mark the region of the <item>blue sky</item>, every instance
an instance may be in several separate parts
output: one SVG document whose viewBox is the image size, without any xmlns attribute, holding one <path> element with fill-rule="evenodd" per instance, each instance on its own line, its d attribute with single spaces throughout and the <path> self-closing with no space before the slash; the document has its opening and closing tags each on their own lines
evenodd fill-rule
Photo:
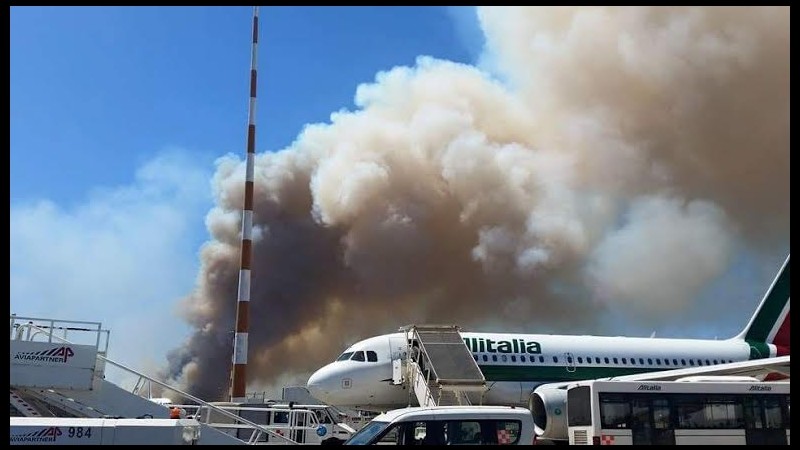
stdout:
<svg viewBox="0 0 800 450">
<path fill-rule="evenodd" d="M 210 181 L 215 159 L 227 153 L 244 155 L 248 97 L 251 7 L 15 7 L 11 9 L 10 91 L 11 311 L 26 316 L 99 321 L 111 329 L 111 352 L 119 361 L 154 369 L 189 330 L 175 312 L 175 301 L 191 291 L 198 268 L 198 250 L 208 236 L 204 220 L 212 204 Z M 395 7 L 333 8 L 263 7 L 261 14 L 257 151 L 277 150 L 290 144 L 306 123 L 326 121 L 334 110 L 352 109 L 355 90 L 360 83 L 372 81 L 378 71 L 413 64 L 419 54 L 468 63 L 476 59 L 482 46 L 473 9 Z"/>
</svg>

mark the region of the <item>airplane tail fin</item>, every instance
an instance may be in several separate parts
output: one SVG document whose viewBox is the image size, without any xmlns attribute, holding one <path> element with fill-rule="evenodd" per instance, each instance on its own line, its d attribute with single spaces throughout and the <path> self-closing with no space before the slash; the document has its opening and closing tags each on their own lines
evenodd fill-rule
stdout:
<svg viewBox="0 0 800 450">
<path fill-rule="evenodd" d="M 778 274 L 770 286 L 755 313 L 745 328 L 735 339 L 745 340 L 751 347 L 750 359 L 754 359 L 773 356 L 789 355 L 790 347 L 790 259 L 788 255 Z"/>
</svg>

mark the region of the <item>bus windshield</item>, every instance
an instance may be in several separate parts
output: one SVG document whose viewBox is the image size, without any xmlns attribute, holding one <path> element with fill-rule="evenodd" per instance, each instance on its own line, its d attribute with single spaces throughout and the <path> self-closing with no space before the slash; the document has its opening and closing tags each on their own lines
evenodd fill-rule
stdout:
<svg viewBox="0 0 800 450">
<path fill-rule="evenodd" d="M 389 426 L 390 422 L 374 421 L 374 420 L 368 424 L 351 437 L 344 445 L 367 445 L 375 436 L 379 434 Z"/>
</svg>

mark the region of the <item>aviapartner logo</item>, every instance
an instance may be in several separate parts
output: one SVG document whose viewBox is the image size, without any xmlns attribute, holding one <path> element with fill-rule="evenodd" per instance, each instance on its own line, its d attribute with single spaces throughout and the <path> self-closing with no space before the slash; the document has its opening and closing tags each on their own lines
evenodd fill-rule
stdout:
<svg viewBox="0 0 800 450">
<path fill-rule="evenodd" d="M 20 360 L 40 362 L 61 362 L 66 363 L 68 359 L 74 355 L 74 351 L 69 346 L 64 346 L 36 352 L 18 352 L 14 357 L 15 360 Z"/>
<path fill-rule="evenodd" d="M 63 434 L 59 427 L 49 427 L 36 432 L 36 431 L 24 434 L 11 434 L 10 439 L 11 442 L 55 442 L 56 438 Z"/>
</svg>

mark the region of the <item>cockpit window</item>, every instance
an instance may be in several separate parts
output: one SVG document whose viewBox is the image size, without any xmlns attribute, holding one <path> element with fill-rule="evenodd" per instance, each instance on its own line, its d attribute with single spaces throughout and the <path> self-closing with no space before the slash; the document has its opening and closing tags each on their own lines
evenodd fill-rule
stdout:
<svg viewBox="0 0 800 450">
<path fill-rule="evenodd" d="M 342 361 L 350 359 L 351 355 L 352 357 L 353 352 L 346 352 L 339 356 L 336 361 Z"/>
<path fill-rule="evenodd" d="M 370 362 L 377 362 L 377 355 L 375 351 L 366 351 L 367 359 Z"/>
<path fill-rule="evenodd" d="M 357 352 L 355 352 L 351 358 L 351 360 L 358 361 L 365 361 L 364 351 L 359 351 Z"/>
</svg>

